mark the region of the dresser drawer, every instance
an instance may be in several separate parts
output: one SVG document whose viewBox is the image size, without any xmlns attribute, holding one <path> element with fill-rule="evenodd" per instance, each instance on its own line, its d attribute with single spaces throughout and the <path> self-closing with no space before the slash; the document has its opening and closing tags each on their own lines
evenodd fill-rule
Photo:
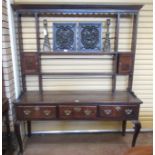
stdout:
<svg viewBox="0 0 155 155">
<path fill-rule="evenodd" d="M 56 107 L 54 106 L 23 106 L 19 107 L 16 107 L 16 115 L 18 120 L 31 120 L 35 119 L 33 120 L 42 119 L 52 119 L 56 118 Z"/>
<path fill-rule="evenodd" d="M 95 106 L 69 106 L 65 105 L 67 106 L 59 106 L 59 118 L 62 119 L 96 119 L 97 111 L 97 107 Z"/>
<path fill-rule="evenodd" d="M 135 105 L 131 106 L 125 105 L 121 106 L 123 105 L 119 106 L 121 105 L 116 106 L 118 105 L 115 106 L 111 105 L 107 105 L 105 106 L 99 106 L 99 114 L 100 118 L 111 119 L 116 120 L 114 119 L 119 120 L 117 119 L 121 120 L 132 119 L 137 119 L 138 117 L 139 107 Z"/>
</svg>

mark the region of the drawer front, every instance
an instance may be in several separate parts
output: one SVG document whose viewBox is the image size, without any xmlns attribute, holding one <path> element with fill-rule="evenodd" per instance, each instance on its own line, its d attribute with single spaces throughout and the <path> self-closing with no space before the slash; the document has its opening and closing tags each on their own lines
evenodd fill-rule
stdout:
<svg viewBox="0 0 155 155">
<path fill-rule="evenodd" d="M 56 107 L 54 106 L 25 106 L 23 107 L 16 107 L 16 111 L 17 119 L 20 120 L 31 120 L 35 119 L 33 120 L 40 119 L 52 119 L 56 118 Z"/>
<path fill-rule="evenodd" d="M 97 107 L 95 106 L 59 106 L 59 118 L 62 119 L 96 119 L 97 111 Z"/>
<path fill-rule="evenodd" d="M 123 106 L 117 105 L 119 106 L 115 105 L 117 106 L 110 105 L 106 105 L 108 106 L 99 106 L 99 114 L 100 118 L 110 119 L 115 120 L 115 119 L 117 120 L 136 119 L 138 118 L 138 113 L 139 109 L 138 106 L 134 105 L 136 106 Z"/>
</svg>

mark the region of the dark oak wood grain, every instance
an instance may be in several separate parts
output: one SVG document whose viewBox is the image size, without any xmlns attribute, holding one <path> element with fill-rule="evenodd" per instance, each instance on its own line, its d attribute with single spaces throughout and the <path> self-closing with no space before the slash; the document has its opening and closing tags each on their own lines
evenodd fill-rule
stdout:
<svg viewBox="0 0 155 155">
<path fill-rule="evenodd" d="M 119 53 L 118 58 L 118 68 L 117 66 L 118 70 L 118 74 L 127 75 L 131 73 L 132 73 L 132 64 L 133 54 L 131 53 Z"/>
<path fill-rule="evenodd" d="M 85 120 L 89 119 L 94 120 L 92 119 L 97 119 L 97 107 L 95 106 L 88 106 L 90 105 L 84 106 L 75 106 L 77 105 L 73 106 L 69 105 L 68 107 L 68 105 L 64 106 L 60 105 L 59 108 L 59 119 L 72 119 L 70 120 L 76 119 L 74 120 L 79 119 Z"/>
<path fill-rule="evenodd" d="M 37 62 L 38 58 L 38 54 L 35 52 L 22 52 L 21 56 L 22 54 L 22 66 L 23 74 L 26 75 L 37 75 L 39 72 L 38 60 Z"/>
<path fill-rule="evenodd" d="M 122 134 L 125 135 L 126 126 L 126 122 L 134 120 L 135 129 L 132 142 L 132 146 L 135 146 L 137 137 L 140 131 L 141 125 L 138 121 L 140 105 L 142 102 L 132 91 L 133 76 L 136 48 L 136 42 L 138 18 L 138 13 L 142 6 L 143 5 L 62 5 L 64 4 L 56 5 L 28 5 L 23 4 L 19 5 L 12 5 L 12 6 L 18 17 L 17 23 L 20 55 L 22 67 L 21 71 L 22 73 L 22 77 L 23 91 L 18 99 L 14 101 L 16 112 L 15 130 L 20 147 L 20 151 L 23 152 L 23 145 L 20 130 L 20 121 L 27 121 L 28 133 L 29 137 L 31 134 L 31 120 L 89 120 L 122 121 Z M 101 51 L 97 53 L 92 51 L 92 52 L 83 53 L 79 51 L 76 52 L 58 53 L 50 51 L 45 53 L 41 50 L 40 25 L 40 17 L 53 17 L 58 17 L 98 17 L 115 18 L 115 37 L 111 38 L 114 42 L 114 51 L 106 52 Z M 60 56 L 73 55 L 76 56 L 69 59 L 79 59 L 78 55 L 93 56 L 100 56 L 106 55 L 111 57 L 113 61 L 112 72 L 104 72 L 100 73 L 94 72 L 85 73 L 81 72 L 54 72 L 52 73 L 42 72 L 41 60 L 45 57 L 51 56 L 47 59 L 65 59 Z M 104 76 L 112 79 L 112 87 L 111 91 L 43 91 L 43 83 L 42 79 L 49 75 L 52 76 L 70 76 L 75 77 L 79 76 L 84 77 L 100 77 L 100 78 Z M 33 17 L 35 20 L 37 50 L 36 51 L 37 54 L 27 53 L 27 51 L 23 51 L 22 25 L 21 17 Z M 120 22 L 122 17 L 125 18 L 131 18 L 133 23 L 131 49 L 130 53 L 120 52 L 119 49 L 119 42 Z M 39 91 L 27 91 L 25 79 L 27 74 L 32 75 L 37 75 L 39 80 Z M 122 75 L 129 76 L 127 91 L 117 91 L 117 75 Z M 83 59 L 90 59 L 89 57 L 87 58 L 80 58 Z M 31 63 L 30 68 L 28 65 Z"/>
<path fill-rule="evenodd" d="M 137 38 L 138 24 L 138 14 L 134 14 L 133 17 L 133 21 L 132 36 L 131 51 L 133 55 L 133 57 L 131 61 L 132 61 L 131 69 L 132 71 L 130 75 L 129 74 L 128 87 L 128 91 L 132 91 L 133 77 L 134 66 L 135 62 L 135 58 L 136 48 Z"/>
<path fill-rule="evenodd" d="M 38 120 L 36 119 L 40 120 L 42 119 L 45 120 L 52 119 L 56 118 L 56 107 L 54 106 L 44 106 L 44 104 L 41 106 L 22 106 L 22 105 L 18 107 L 16 107 L 16 112 L 18 121 L 19 120 Z"/>
<path fill-rule="evenodd" d="M 37 12 L 38 13 L 44 13 L 49 12 L 47 13 L 62 14 L 73 14 L 77 15 L 79 13 L 85 14 L 89 14 L 94 15 L 92 13 L 127 13 L 136 13 L 141 9 L 142 5 L 62 5 L 64 4 L 56 5 L 36 5 L 30 4 L 32 5 L 20 4 L 22 5 L 15 4 L 17 5 L 12 5 L 13 9 L 19 12 L 24 14 L 24 13 L 28 14 Z"/>
<path fill-rule="evenodd" d="M 55 104 L 53 105 L 62 104 L 82 104 L 86 103 L 93 104 L 110 104 L 108 103 L 115 104 L 115 103 L 122 104 L 135 104 L 135 103 L 139 104 L 143 102 L 131 93 L 126 91 L 116 91 L 115 93 L 104 91 L 106 92 L 100 91 L 44 91 L 41 93 L 38 91 L 27 91 L 29 92 L 25 92 L 19 99 L 14 102 L 17 105 L 24 105 L 35 104 L 33 105 L 40 104 Z"/>
</svg>

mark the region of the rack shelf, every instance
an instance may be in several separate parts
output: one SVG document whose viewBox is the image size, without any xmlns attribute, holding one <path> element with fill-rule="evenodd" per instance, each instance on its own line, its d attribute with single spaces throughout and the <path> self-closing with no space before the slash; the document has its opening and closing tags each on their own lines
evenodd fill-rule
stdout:
<svg viewBox="0 0 155 155">
<path fill-rule="evenodd" d="M 58 72 L 55 72 L 51 73 L 41 73 L 42 75 L 46 75 L 61 76 L 111 76 L 115 74 L 113 73 L 108 73 L 104 72 L 100 73 L 92 72 L 87 73 L 85 72 L 75 72 L 77 73 L 73 72 L 75 73 L 71 72 L 63 72 L 59 73 L 61 72 L 56 73 Z"/>
<path fill-rule="evenodd" d="M 115 52 L 95 52 L 97 53 L 91 52 L 84 52 L 86 53 L 82 52 L 84 53 L 80 52 L 41 52 L 38 54 L 43 55 L 114 55 L 117 53 Z"/>
</svg>

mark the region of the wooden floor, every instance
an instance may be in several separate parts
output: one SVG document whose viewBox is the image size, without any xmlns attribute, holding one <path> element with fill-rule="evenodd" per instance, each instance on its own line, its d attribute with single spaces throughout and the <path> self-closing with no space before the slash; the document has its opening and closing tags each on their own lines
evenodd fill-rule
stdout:
<svg viewBox="0 0 155 155">
<path fill-rule="evenodd" d="M 124 154 L 130 147 L 131 142 L 132 138 L 132 134 L 130 133 L 126 133 L 128 134 L 124 137 L 120 135 L 122 134 L 116 133 L 101 133 L 97 134 L 71 134 L 51 135 L 34 135 L 29 139 L 27 141 L 25 145 L 25 148 L 24 155 L 124 155 Z M 140 133 L 139 137 L 137 141 L 137 146 L 141 146 L 152 145 L 152 133 Z"/>
</svg>

